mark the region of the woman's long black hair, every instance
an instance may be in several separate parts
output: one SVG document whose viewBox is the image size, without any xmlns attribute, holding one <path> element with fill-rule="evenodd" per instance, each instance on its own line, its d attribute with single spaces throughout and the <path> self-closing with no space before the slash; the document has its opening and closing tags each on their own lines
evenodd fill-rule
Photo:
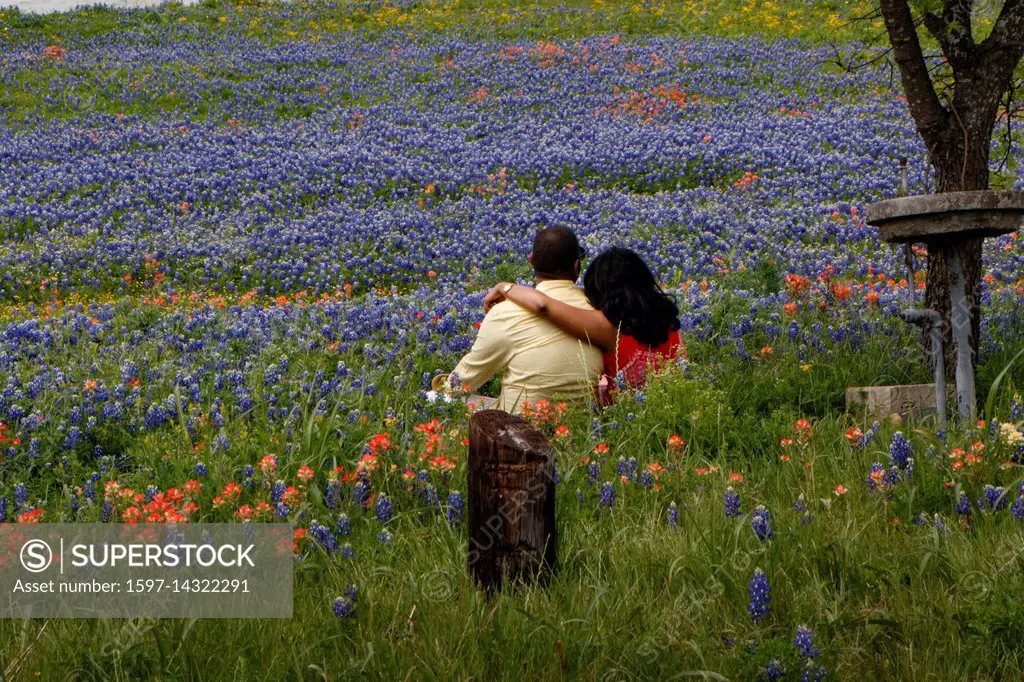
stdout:
<svg viewBox="0 0 1024 682">
<path fill-rule="evenodd" d="M 680 328 L 678 306 L 662 289 L 644 260 L 634 251 L 619 247 L 613 247 L 598 255 L 586 270 L 583 280 L 585 294 L 593 306 L 604 313 L 611 322 L 620 328 L 622 333 L 633 337 L 639 342 L 652 346 L 657 346 L 667 341 L 671 332 Z"/>
</svg>

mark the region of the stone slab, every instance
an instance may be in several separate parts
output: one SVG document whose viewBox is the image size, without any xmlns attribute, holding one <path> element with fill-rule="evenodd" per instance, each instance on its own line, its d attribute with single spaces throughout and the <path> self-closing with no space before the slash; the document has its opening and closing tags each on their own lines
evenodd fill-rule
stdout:
<svg viewBox="0 0 1024 682">
<path fill-rule="evenodd" d="M 990 237 L 1013 232 L 1019 229 L 1024 211 L 1024 191 L 973 191 L 913 196 L 876 202 L 868 206 L 865 213 L 865 222 L 879 228 L 882 239 L 889 242 L 908 242 L 927 241 L 932 238 L 967 237 Z"/>
<path fill-rule="evenodd" d="M 935 392 L 935 384 L 925 384 L 855 387 L 849 387 L 846 392 L 846 408 L 851 411 L 864 411 L 872 420 L 882 420 L 896 413 L 902 418 L 918 418 L 936 413 Z"/>
</svg>

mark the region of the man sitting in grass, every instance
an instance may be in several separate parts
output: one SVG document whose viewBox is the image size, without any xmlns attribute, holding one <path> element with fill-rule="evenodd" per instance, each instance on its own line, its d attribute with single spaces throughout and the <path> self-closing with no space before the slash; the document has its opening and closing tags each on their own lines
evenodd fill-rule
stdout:
<svg viewBox="0 0 1024 682">
<path fill-rule="evenodd" d="M 475 391 L 497 373 L 504 371 L 500 398 L 496 402 L 471 398 L 471 403 L 518 413 L 527 405 L 543 399 L 587 400 L 592 398 L 601 373 L 602 357 L 599 349 L 574 338 L 547 320 L 510 301 L 503 301 L 494 305 L 485 316 L 472 349 L 458 364 L 449 378 L 450 388 Z M 579 308 L 593 310 L 582 289 L 576 286 L 584 253 L 574 232 L 567 227 L 555 226 L 541 230 L 535 237 L 530 262 L 534 270 L 537 290 L 557 300 Z M 505 293 L 516 284 L 507 284 Z"/>
</svg>

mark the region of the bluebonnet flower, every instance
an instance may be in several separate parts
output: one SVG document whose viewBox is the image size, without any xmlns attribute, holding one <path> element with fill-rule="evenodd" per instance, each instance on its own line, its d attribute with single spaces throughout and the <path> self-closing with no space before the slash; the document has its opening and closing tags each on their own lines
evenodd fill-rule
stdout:
<svg viewBox="0 0 1024 682">
<path fill-rule="evenodd" d="M 271 502 L 276 503 L 281 502 L 284 493 L 286 489 L 286 484 L 281 480 L 276 480 L 271 487 Z"/>
<path fill-rule="evenodd" d="M 924 512 L 920 512 L 914 519 L 913 523 L 917 526 L 928 526 L 929 522 L 928 516 Z"/>
<path fill-rule="evenodd" d="M 759 621 L 770 612 L 771 596 L 771 588 L 766 574 L 762 569 L 756 568 L 752 578 L 749 583 L 749 601 L 748 610 L 751 621 Z"/>
<path fill-rule="evenodd" d="M 361 475 L 354 485 L 353 488 L 353 500 L 356 504 L 361 506 L 365 505 L 370 494 L 370 481 Z"/>
<path fill-rule="evenodd" d="M 637 477 L 637 482 L 640 487 L 647 488 L 651 488 L 654 484 L 654 479 L 653 475 L 650 471 L 644 470 L 639 473 Z"/>
<path fill-rule="evenodd" d="M 131 360 L 127 360 L 120 366 L 120 375 L 122 383 L 128 383 L 139 378 L 139 368 L 137 364 Z"/>
<path fill-rule="evenodd" d="M 1017 394 L 1015 394 L 1010 403 L 1010 421 L 1019 421 L 1024 420 L 1024 401 L 1022 401 L 1021 396 Z"/>
<path fill-rule="evenodd" d="M 29 493 L 26 485 L 24 482 L 20 482 L 15 485 L 14 494 L 15 508 L 16 512 L 28 499 Z"/>
<path fill-rule="evenodd" d="M 77 446 L 80 438 L 80 430 L 76 427 L 71 427 L 68 432 L 63 442 L 62 447 L 63 450 L 72 450 Z"/>
<path fill-rule="evenodd" d="M 827 673 L 827 669 L 823 665 L 813 661 L 808 661 L 801 677 L 801 682 L 821 682 L 825 677 Z"/>
<path fill-rule="evenodd" d="M 346 587 L 342 596 L 336 598 L 332 605 L 332 612 L 340 619 L 345 619 L 349 617 L 354 613 L 357 593 L 357 589 L 353 584 Z"/>
<path fill-rule="evenodd" d="M 375 518 L 379 523 L 384 524 L 388 523 L 391 519 L 393 515 L 393 506 L 390 500 L 386 494 L 382 492 L 377 497 L 375 505 Z"/>
<path fill-rule="evenodd" d="M 437 510 L 439 503 L 439 497 L 435 486 L 431 483 L 424 484 L 420 493 L 423 501 L 424 506 L 431 510 Z"/>
<path fill-rule="evenodd" d="M 805 512 L 807 509 L 807 505 L 805 497 L 802 492 L 796 499 L 793 504 L 793 509 L 800 512 Z"/>
<path fill-rule="evenodd" d="M 319 523 L 315 519 L 310 523 L 309 532 L 315 543 L 323 549 L 330 555 L 339 549 L 337 539 L 328 527 Z"/>
<path fill-rule="evenodd" d="M 7 521 L 8 511 L 8 499 L 5 495 L 5 497 L 0 497 L 0 523 L 3 523 Z"/>
<path fill-rule="evenodd" d="M 355 554 L 351 544 L 345 543 L 341 548 L 340 553 L 343 558 L 352 558 Z"/>
<path fill-rule="evenodd" d="M 198 462 L 195 466 L 195 472 L 196 476 L 203 477 L 207 475 L 208 471 L 206 465 L 202 462 Z"/>
<path fill-rule="evenodd" d="M 585 500 L 585 496 L 582 490 L 578 489 L 576 491 L 576 497 L 578 501 L 578 502 L 583 503 Z"/>
<path fill-rule="evenodd" d="M 680 516 L 679 508 L 676 502 L 673 501 L 668 507 L 667 520 L 668 525 L 674 528 L 679 526 Z"/>
<path fill-rule="evenodd" d="M 766 668 L 762 670 L 761 677 L 768 682 L 774 682 L 781 679 L 785 674 L 785 670 L 780 660 L 778 659 L 771 659 Z"/>
<path fill-rule="evenodd" d="M 638 464 L 637 460 L 632 457 L 628 459 L 620 455 L 617 466 L 617 472 L 620 477 L 623 477 L 627 480 L 632 480 L 636 471 Z"/>
<path fill-rule="evenodd" d="M 461 523 L 464 517 L 464 501 L 460 492 L 456 491 L 452 491 L 449 495 L 447 501 L 447 508 L 446 517 L 449 525 L 455 525 Z"/>
<path fill-rule="evenodd" d="M 156 429 L 165 424 L 168 420 L 168 415 L 166 410 L 161 406 L 157 404 L 151 404 L 147 410 L 144 417 L 143 427 L 148 430 Z"/>
<path fill-rule="evenodd" d="M 325 505 L 326 505 L 328 509 L 336 509 L 341 503 L 341 483 L 337 480 L 329 479 L 326 484 L 324 496 Z"/>
<path fill-rule="evenodd" d="M 936 513 L 933 518 L 933 527 L 941 533 L 947 532 L 947 528 L 940 514 Z"/>
<path fill-rule="evenodd" d="M 983 496 L 978 501 L 979 508 L 983 511 L 997 512 L 1006 508 L 1009 502 L 1006 488 L 992 485 L 985 485 L 983 488 Z"/>
<path fill-rule="evenodd" d="M 751 517 L 751 526 L 756 536 L 762 541 L 770 541 L 774 539 L 774 531 L 769 511 L 762 505 L 758 505 Z"/>
<path fill-rule="evenodd" d="M 386 546 L 390 546 L 393 540 L 393 535 L 387 528 L 383 528 L 378 535 L 377 539 L 379 543 Z"/>
<path fill-rule="evenodd" d="M 813 631 L 805 626 L 798 626 L 794 639 L 794 644 L 802 657 L 814 659 L 820 653 L 814 642 L 815 637 Z"/>
<path fill-rule="evenodd" d="M 590 462 L 587 467 L 587 471 L 588 477 L 587 482 L 591 485 L 595 483 L 600 473 L 600 464 L 596 462 Z"/>
<path fill-rule="evenodd" d="M 970 499 L 964 491 L 959 494 L 955 510 L 958 516 L 969 518 L 973 512 Z"/>
<path fill-rule="evenodd" d="M 908 461 L 912 453 L 912 445 L 905 437 L 902 432 L 896 432 L 893 436 L 889 449 L 890 457 L 890 467 L 895 467 L 901 469 L 906 469 L 908 465 Z"/>
<path fill-rule="evenodd" d="M 874 421 L 868 431 L 863 436 L 861 439 L 860 446 L 863 447 L 869 444 L 875 440 L 878 431 L 880 427 L 880 422 Z"/>
<path fill-rule="evenodd" d="M 102 504 L 101 511 L 101 522 L 106 523 L 110 522 L 114 509 L 112 505 L 109 500 L 104 500 Z"/>
<path fill-rule="evenodd" d="M 601 507 L 611 508 L 615 505 L 616 491 L 614 485 L 610 482 L 604 482 L 600 490 L 599 505 Z"/>
<path fill-rule="evenodd" d="M 342 513 L 337 517 L 336 526 L 337 531 L 340 536 L 348 536 L 351 532 L 351 527 L 350 520 L 347 514 Z"/>
<path fill-rule="evenodd" d="M 725 490 L 724 499 L 724 513 L 726 517 L 734 517 L 739 516 L 741 512 L 740 507 L 740 494 L 731 486 Z"/>
<path fill-rule="evenodd" d="M 1012 515 L 1019 521 L 1024 521 L 1024 496 L 1018 496 L 1014 502 L 1013 506 L 1011 508 Z"/>
</svg>

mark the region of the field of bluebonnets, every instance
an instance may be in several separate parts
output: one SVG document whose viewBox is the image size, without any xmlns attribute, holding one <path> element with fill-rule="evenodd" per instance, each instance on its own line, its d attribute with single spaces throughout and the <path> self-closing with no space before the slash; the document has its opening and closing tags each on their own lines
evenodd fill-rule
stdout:
<svg viewBox="0 0 1024 682">
<path fill-rule="evenodd" d="M 423 0 L 409 3 L 219 4 L 126 12 L 91 10 L 62 15 L 0 13 L 0 522 L 292 520 L 296 525 L 296 603 L 291 621 L 6 621 L 0 624 L 0 679 L 188 678 L 581 679 L 1019 679 L 1024 672 L 1024 576 L 1020 368 L 995 379 L 1024 343 L 1024 247 L 1015 233 L 986 247 L 980 380 L 985 421 L 938 432 L 932 423 L 872 423 L 843 407 L 846 386 L 926 381 L 929 375 L 916 334 L 896 317 L 910 293 L 899 259 L 860 218 L 865 204 L 898 191 L 898 157 L 909 157 L 911 191 L 925 191 L 924 154 L 891 71 L 881 63 L 847 71 L 835 63 L 871 61 L 881 40 L 877 22 L 848 23 L 867 7 L 837 2 L 532 3 Z M 533 416 L 558 447 L 560 568 L 551 584 L 484 598 L 465 573 L 465 414 L 427 389 L 470 346 L 488 284 L 530 275 L 525 259 L 534 230 L 557 221 L 575 228 L 592 254 L 615 243 L 641 251 L 679 302 L 689 359 L 603 412 L 549 405 Z M 1009 163 L 995 170 L 998 186 L 1024 186 Z"/>
</svg>

